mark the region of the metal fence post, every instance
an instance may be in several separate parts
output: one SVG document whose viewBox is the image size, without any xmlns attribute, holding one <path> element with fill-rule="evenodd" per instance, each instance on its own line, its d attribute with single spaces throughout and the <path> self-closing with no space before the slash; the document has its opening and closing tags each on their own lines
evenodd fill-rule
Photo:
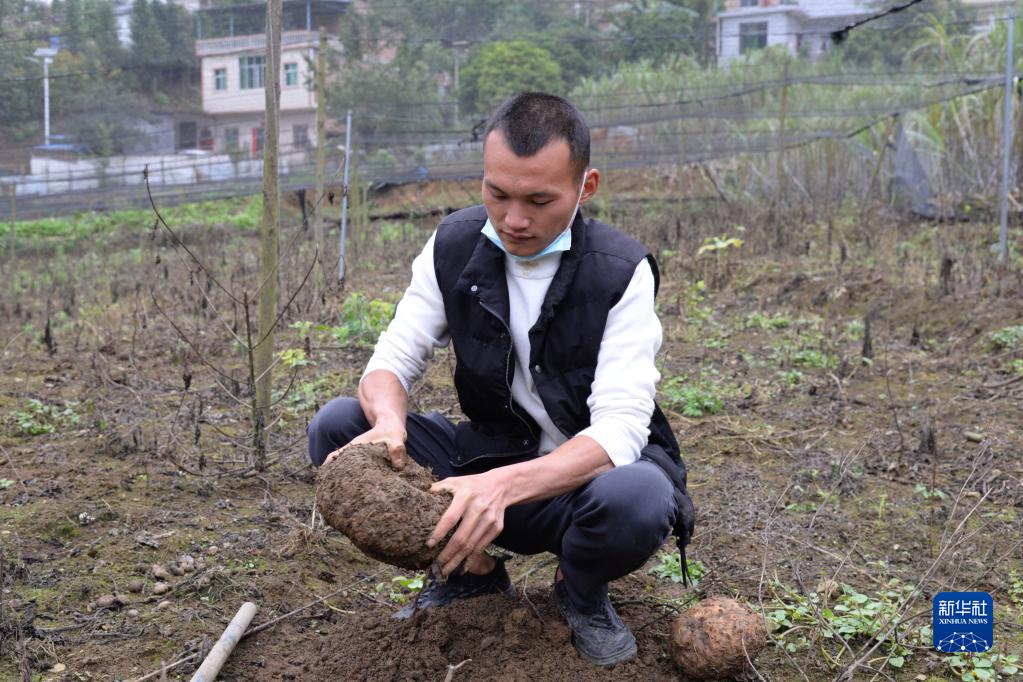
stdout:
<svg viewBox="0 0 1023 682">
<path fill-rule="evenodd" d="M 1006 66 L 1004 97 L 1002 182 L 1000 206 L 999 261 L 1004 264 L 1008 260 L 1008 240 L 1007 236 L 1009 179 L 1010 171 L 1010 153 L 1012 142 L 1012 109 L 1013 87 L 1014 57 L 1013 53 L 1015 14 L 1008 14 Z"/>
</svg>

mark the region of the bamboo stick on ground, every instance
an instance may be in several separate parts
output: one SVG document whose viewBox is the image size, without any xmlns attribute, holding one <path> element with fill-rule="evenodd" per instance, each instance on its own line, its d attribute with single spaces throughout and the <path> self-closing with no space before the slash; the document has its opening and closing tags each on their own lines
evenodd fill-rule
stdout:
<svg viewBox="0 0 1023 682">
<path fill-rule="evenodd" d="M 213 682 L 227 659 L 242 637 L 252 620 L 258 607 L 252 602 L 245 602 L 225 629 L 223 633 L 206 658 L 191 678 L 191 682 Z"/>
</svg>

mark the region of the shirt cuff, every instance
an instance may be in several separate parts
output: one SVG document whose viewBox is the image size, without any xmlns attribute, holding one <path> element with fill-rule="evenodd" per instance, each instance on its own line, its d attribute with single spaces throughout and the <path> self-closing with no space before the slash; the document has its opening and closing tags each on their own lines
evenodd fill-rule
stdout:
<svg viewBox="0 0 1023 682">
<path fill-rule="evenodd" d="M 639 459 L 640 453 L 633 438 L 628 435 L 631 424 L 627 424 L 622 420 L 610 418 L 604 418 L 579 432 L 577 435 L 590 437 L 603 448 L 612 462 L 617 467 L 633 463 Z M 644 444 L 649 436 L 649 430 L 644 428 L 645 433 L 642 438 Z"/>
</svg>

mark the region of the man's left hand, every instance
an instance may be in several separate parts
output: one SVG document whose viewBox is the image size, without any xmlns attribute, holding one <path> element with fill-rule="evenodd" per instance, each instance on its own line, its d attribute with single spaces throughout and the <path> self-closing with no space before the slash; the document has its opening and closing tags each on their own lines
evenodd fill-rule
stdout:
<svg viewBox="0 0 1023 682">
<path fill-rule="evenodd" d="M 494 471 L 481 474 L 448 478 L 434 483 L 430 489 L 435 492 L 445 490 L 453 495 L 452 501 L 435 528 L 426 545 L 433 547 L 443 539 L 451 529 L 458 525 L 457 529 L 440 554 L 437 561 L 445 577 L 460 566 L 471 554 L 483 551 L 503 530 L 504 514 L 507 505 L 505 488 Z"/>
</svg>

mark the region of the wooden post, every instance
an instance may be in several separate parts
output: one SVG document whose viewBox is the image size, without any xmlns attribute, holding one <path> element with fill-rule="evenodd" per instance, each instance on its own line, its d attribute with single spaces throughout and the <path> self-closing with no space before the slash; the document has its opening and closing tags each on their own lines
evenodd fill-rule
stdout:
<svg viewBox="0 0 1023 682">
<path fill-rule="evenodd" d="M 325 122 L 326 116 L 326 86 L 325 82 L 327 42 L 324 30 L 321 26 L 319 30 L 319 43 L 317 59 L 316 84 L 316 102 L 317 106 L 316 121 L 316 182 L 315 186 L 313 216 L 314 235 L 321 278 L 323 282 L 327 282 L 327 274 L 324 266 L 325 260 L 325 244 L 323 212 L 326 203 L 323 199 L 325 182 L 326 144 Z"/>
<path fill-rule="evenodd" d="M 254 436 L 256 470 L 265 468 L 266 442 L 264 430 L 270 422 L 270 413 L 274 343 L 274 327 L 276 322 L 279 245 L 279 180 L 278 176 L 279 138 L 280 76 L 282 0 L 269 0 L 267 4 L 266 31 L 265 119 L 263 173 L 263 208 L 261 234 L 260 278 L 261 288 L 258 293 L 258 336 L 253 350 L 256 400 L 258 408 Z"/>
</svg>

